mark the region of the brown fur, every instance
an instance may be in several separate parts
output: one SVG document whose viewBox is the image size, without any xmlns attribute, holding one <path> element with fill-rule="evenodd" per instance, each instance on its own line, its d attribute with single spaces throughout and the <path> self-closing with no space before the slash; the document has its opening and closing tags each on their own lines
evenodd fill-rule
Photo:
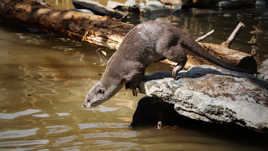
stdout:
<svg viewBox="0 0 268 151">
<path fill-rule="evenodd" d="M 100 81 L 95 84 L 89 91 L 85 101 L 85 107 L 95 106 L 107 100 L 114 95 L 120 90 L 124 83 L 126 84 L 126 88 L 129 88 L 133 90 L 133 95 L 137 95 L 136 87 L 137 89 L 140 83 L 143 79 L 145 70 L 151 63 L 159 61 L 166 58 L 170 60 L 178 63 L 178 65 L 173 69 L 172 73 L 173 77 L 176 77 L 177 73 L 183 68 L 187 60 L 186 51 L 187 49 L 214 62 L 218 64 L 222 63 L 212 57 L 204 51 L 202 47 L 196 42 L 187 34 L 183 32 L 179 29 L 170 24 L 162 22 L 150 21 L 138 25 L 131 30 L 125 37 L 119 48 L 112 56 L 109 60 L 104 74 Z"/>
</svg>

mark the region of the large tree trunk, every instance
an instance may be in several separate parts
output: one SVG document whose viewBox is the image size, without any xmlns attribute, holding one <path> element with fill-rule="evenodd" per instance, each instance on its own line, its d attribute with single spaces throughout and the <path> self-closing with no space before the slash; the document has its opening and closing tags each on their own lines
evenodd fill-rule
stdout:
<svg viewBox="0 0 268 151">
<path fill-rule="evenodd" d="M 108 17 L 99 16 L 86 13 L 77 12 L 73 11 L 68 11 L 56 10 L 52 8 L 49 8 L 38 3 L 30 0 L 0 0 L 0 16 L 6 19 L 15 21 L 25 26 L 32 26 L 37 27 L 43 30 L 49 31 L 56 32 L 68 37 L 80 40 L 84 42 L 106 47 L 115 50 L 118 48 L 121 42 L 128 31 L 134 27 L 134 25 L 124 23 L 118 20 L 112 19 Z M 223 48 L 223 45 L 218 45 L 212 44 L 200 43 L 204 48 L 210 52 L 210 54 L 235 67 L 242 67 L 246 70 L 250 72 L 255 72 L 257 69 L 256 62 L 252 56 L 248 54 L 238 51 L 230 49 L 226 47 Z M 186 68 L 197 65 L 210 63 L 199 57 L 190 54 L 187 61 Z M 174 63 L 167 60 L 162 62 L 168 63 L 174 65 Z"/>
</svg>

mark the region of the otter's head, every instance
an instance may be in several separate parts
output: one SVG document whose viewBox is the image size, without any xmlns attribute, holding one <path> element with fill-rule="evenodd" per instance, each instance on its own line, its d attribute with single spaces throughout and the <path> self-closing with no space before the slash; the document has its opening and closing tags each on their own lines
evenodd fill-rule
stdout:
<svg viewBox="0 0 268 151">
<path fill-rule="evenodd" d="M 85 101 L 83 105 L 86 108 L 93 107 L 98 105 L 104 102 L 110 98 L 109 95 L 110 94 L 107 94 L 106 88 L 104 86 L 101 82 L 97 82 L 89 91 L 86 97 Z"/>
</svg>

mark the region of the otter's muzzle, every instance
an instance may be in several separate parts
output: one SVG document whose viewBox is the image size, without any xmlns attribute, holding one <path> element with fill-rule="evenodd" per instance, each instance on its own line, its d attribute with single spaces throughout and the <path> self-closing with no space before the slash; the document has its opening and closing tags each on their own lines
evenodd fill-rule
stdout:
<svg viewBox="0 0 268 151">
<path fill-rule="evenodd" d="M 90 108 L 91 106 L 91 104 L 90 103 L 86 101 L 83 105 L 82 103 L 82 107 L 85 108 Z"/>
</svg>

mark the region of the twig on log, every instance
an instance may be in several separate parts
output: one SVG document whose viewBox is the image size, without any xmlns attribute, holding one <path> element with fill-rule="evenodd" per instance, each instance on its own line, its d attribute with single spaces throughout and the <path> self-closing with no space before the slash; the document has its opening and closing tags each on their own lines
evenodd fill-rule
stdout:
<svg viewBox="0 0 268 151">
<path fill-rule="evenodd" d="M 229 47 L 231 43 L 232 42 L 239 31 L 241 27 L 245 27 L 245 24 L 241 22 L 239 22 L 239 23 L 228 38 L 228 39 L 221 44 L 222 45 L 226 47 Z"/>
<path fill-rule="evenodd" d="M 197 39 L 194 41 L 199 42 L 203 40 L 209 36 L 214 33 L 215 30 L 214 29 L 210 31 L 209 32 L 202 36 L 197 38 Z"/>
</svg>

